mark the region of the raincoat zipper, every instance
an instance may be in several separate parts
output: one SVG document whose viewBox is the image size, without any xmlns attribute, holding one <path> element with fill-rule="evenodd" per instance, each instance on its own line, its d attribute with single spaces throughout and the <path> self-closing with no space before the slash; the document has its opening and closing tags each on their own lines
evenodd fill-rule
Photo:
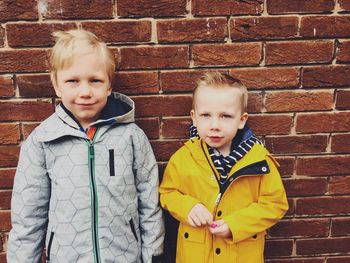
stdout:
<svg viewBox="0 0 350 263">
<path fill-rule="evenodd" d="M 87 140 L 88 148 L 89 171 L 90 181 L 91 204 L 92 210 L 91 216 L 92 228 L 92 239 L 93 243 L 94 261 L 95 263 L 99 263 L 100 261 L 99 241 L 98 228 L 98 200 L 96 183 L 95 176 L 94 171 L 95 173 L 95 155 L 94 144 L 95 140 L 98 130 L 97 130 L 94 135 L 93 140 Z"/>
</svg>

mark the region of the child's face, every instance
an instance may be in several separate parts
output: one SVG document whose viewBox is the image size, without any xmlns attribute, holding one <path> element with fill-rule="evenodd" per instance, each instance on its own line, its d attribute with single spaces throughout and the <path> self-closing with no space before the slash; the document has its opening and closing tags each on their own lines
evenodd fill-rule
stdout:
<svg viewBox="0 0 350 263">
<path fill-rule="evenodd" d="M 100 53 L 96 52 L 74 56 L 72 64 L 70 66 L 57 71 L 57 79 L 55 83 L 53 83 L 57 96 L 61 98 L 64 105 L 74 116 L 85 129 L 91 123 L 98 120 L 99 116 L 107 101 L 107 97 L 111 94 L 111 84 L 108 77 L 105 64 Z"/>
<path fill-rule="evenodd" d="M 191 117 L 194 124 L 197 128 L 200 138 L 205 141 L 208 145 L 217 149 L 222 154 L 226 156 L 230 153 L 230 149 L 232 141 L 236 134 L 238 129 L 242 129 L 243 128 L 248 117 L 246 112 L 242 113 L 242 104 L 240 91 L 237 89 L 227 87 L 221 88 L 215 88 L 208 86 L 202 86 L 197 92 L 195 99 L 194 108 L 191 112 Z"/>
</svg>

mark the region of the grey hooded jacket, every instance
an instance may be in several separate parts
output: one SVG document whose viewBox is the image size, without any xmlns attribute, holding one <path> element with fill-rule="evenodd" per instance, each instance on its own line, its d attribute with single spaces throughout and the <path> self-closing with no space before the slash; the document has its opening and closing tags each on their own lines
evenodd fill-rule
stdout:
<svg viewBox="0 0 350 263">
<path fill-rule="evenodd" d="M 67 111 L 60 104 L 56 108 L 56 112 L 35 129 L 22 146 L 14 184 L 12 200 L 12 229 L 9 235 L 7 255 L 7 262 L 40 262 L 45 239 L 46 257 L 47 262 L 152 262 L 152 257 L 162 254 L 163 250 L 164 229 L 161 211 L 158 200 L 158 174 L 157 165 L 150 145 L 144 133 L 134 122 L 134 102 L 123 94 L 113 93 L 109 98 L 99 120 L 91 125 L 99 127 L 91 142 Z"/>
</svg>

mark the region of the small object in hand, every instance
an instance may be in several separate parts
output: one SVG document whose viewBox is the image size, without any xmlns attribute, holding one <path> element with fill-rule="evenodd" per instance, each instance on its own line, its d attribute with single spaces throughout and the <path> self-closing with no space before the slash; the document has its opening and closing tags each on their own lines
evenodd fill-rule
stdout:
<svg viewBox="0 0 350 263">
<path fill-rule="evenodd" d="M 218 225 L 215 223 L 213 223 L 209 226 L 212 228 L 216 228 Z"/>
</svg>

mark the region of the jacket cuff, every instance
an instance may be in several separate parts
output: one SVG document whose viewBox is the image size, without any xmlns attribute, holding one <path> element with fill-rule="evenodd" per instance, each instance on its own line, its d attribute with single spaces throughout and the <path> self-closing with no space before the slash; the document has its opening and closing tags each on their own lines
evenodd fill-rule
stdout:
<svg viewBox="0 0 350 263">
<path fill-rule="evenodd" d="M 156 255 L 158 256 L 153 255 L 152 258 L 152 263 L 162 263 L 163 261 L 163 256 L 165 255 L 162 254 L 160 255 Z"/>
</svg>

